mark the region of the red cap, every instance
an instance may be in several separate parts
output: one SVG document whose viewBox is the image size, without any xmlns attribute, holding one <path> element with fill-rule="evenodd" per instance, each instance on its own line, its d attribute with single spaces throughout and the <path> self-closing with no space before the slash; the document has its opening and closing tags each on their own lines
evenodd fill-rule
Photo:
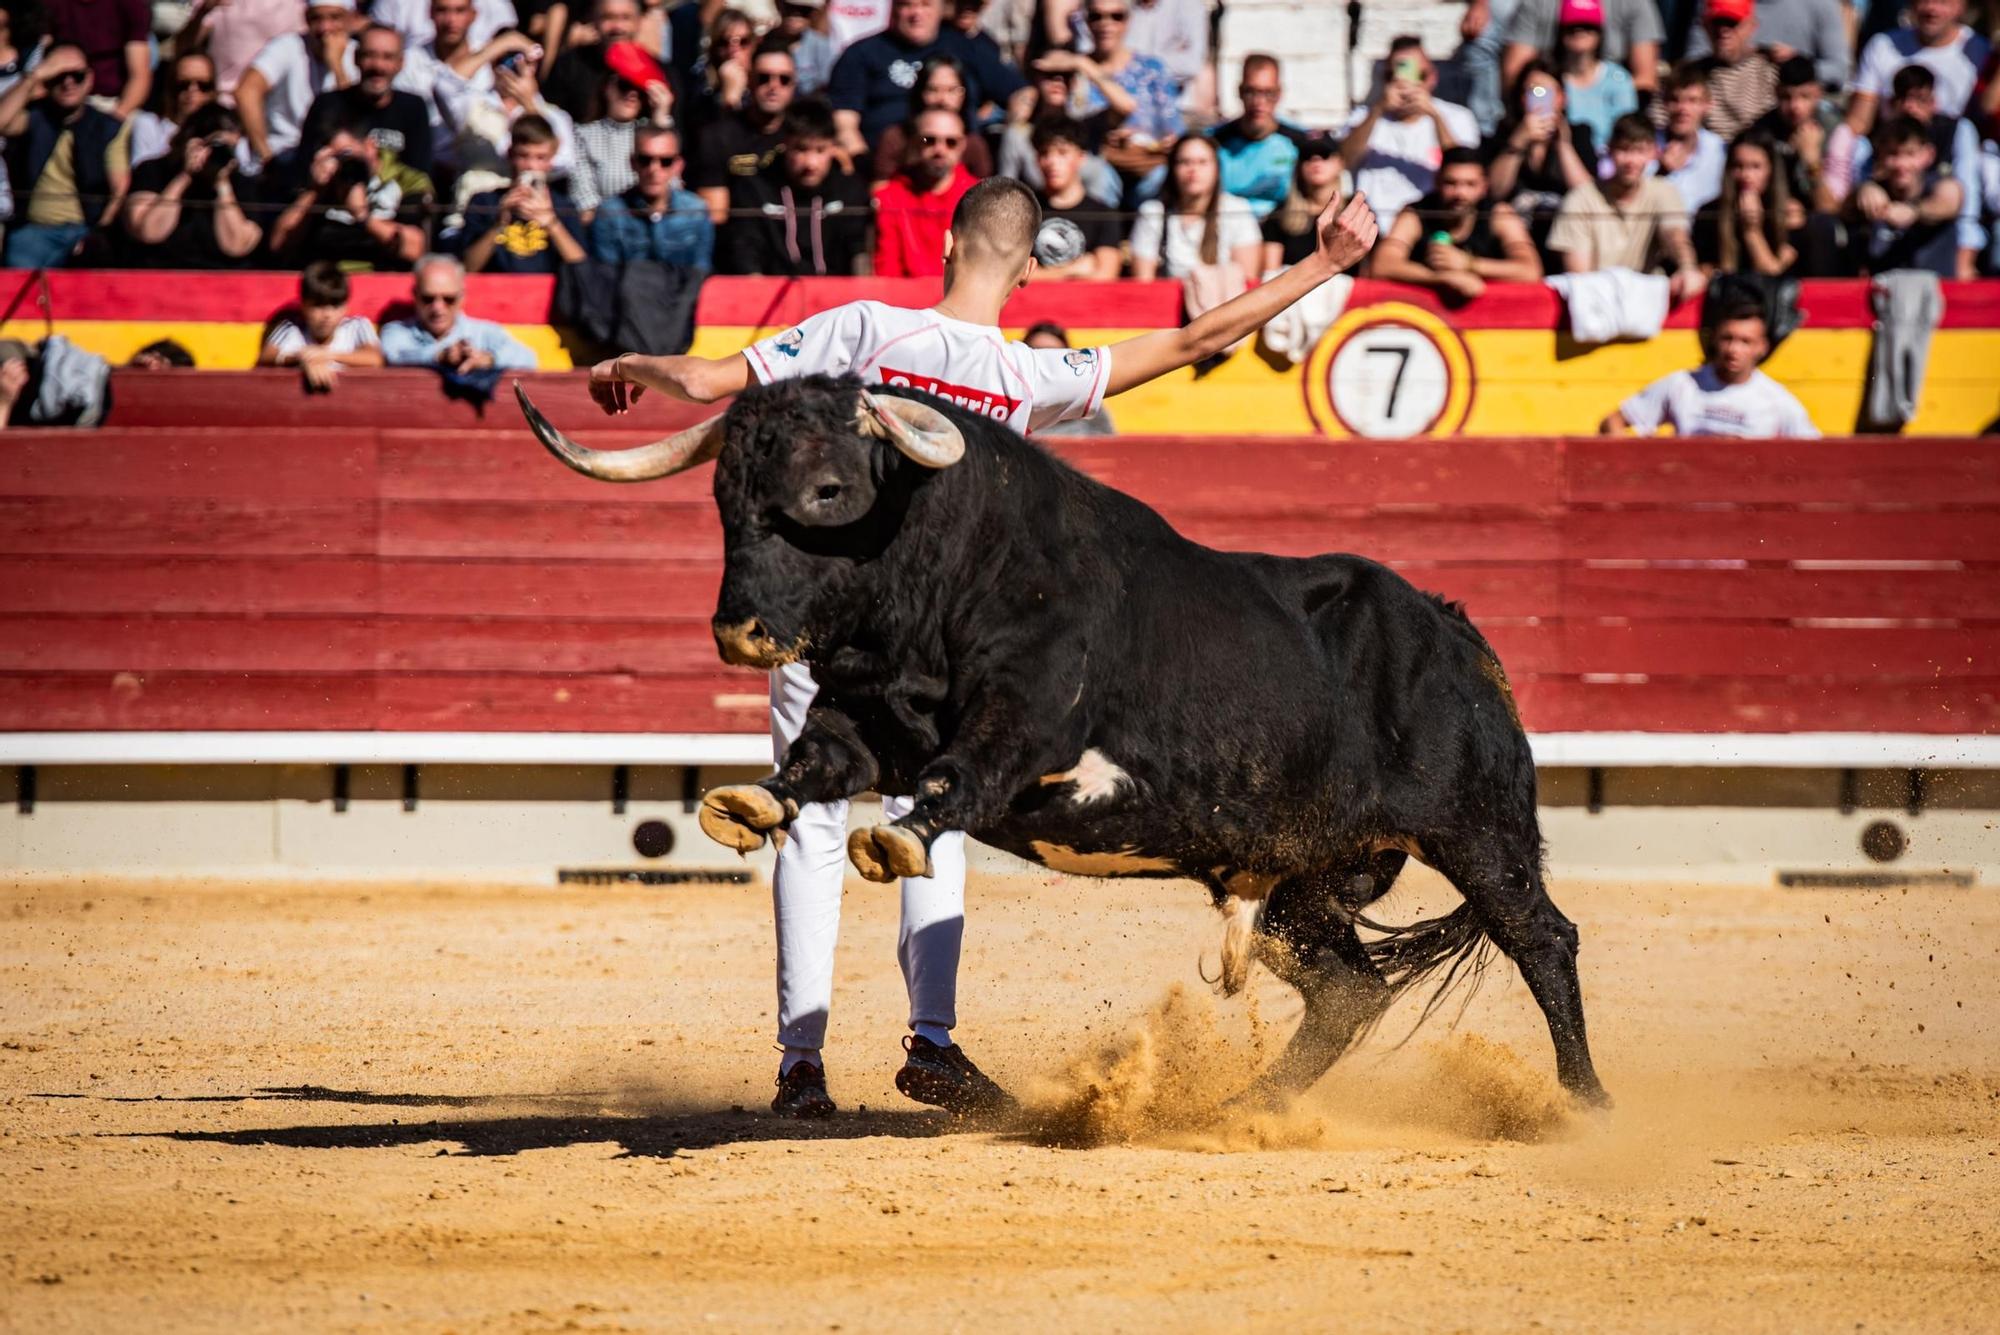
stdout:
<svg viewBox="0 0 2000 1335">
<path fill-rule="evenodd" d="M 1704 16 L 1705 20 L 1719 19 L 1730 20 L 1740 23 L 1749 18 L 1754 10 L 1754 0 L 1707 0 Z"/>
<path fill-rule="evenodd" d="M 635 86 L 642 88 L 655 83 L 663 84 L 667 82 L 667 75 L 659 62 L 635 41 L 626 40 L 609 43 L 605 50 L 605 63 L 611 71 Z"/>
<path fill-rule="evenodd" d="M 1584 25 L 1604 28 L 1604 16 L 1602 0 L 1563 0 L 1559 13 L 1559 26 Z"/>
</svg>

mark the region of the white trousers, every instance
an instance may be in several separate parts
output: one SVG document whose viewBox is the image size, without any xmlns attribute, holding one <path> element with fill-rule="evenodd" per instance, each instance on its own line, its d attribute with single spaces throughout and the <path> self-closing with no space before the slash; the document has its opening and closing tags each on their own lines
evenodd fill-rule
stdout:
<svg viewBox="0 0 2000 1335">
<path fill-rule="evenodd" d="M 788 1049 L 822 1049 L 828 1024 L 843 885 L 846 874 L 847 800 L 802 806 L 778 855 L 773 885 L 777 948 L 778 1041 Z M 909 998 L 909 1025 L 955 1026 L 956 981 L 963 938 L 966 864 L 963 833 L 950 830 L 938 836 L 930 848 L 935 876 L 902 880 L 898 955 Z M 806 665 L 792 663 L 773 672 L 770 679 L 771 723 L 777 764 L 802 730 L 817 687 Z M 885 817 L 894 820 L 912 809 L 911 798 L 884 798 Z"/>
</svg>

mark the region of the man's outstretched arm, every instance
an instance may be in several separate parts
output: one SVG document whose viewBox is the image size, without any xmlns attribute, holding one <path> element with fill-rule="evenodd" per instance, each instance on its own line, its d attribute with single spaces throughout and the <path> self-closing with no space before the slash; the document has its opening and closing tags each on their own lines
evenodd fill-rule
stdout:
<svg viewBox="0 0 2000 1335">
<path fill-rule="evenodd" d="M 1314 253 L 1256 288 L 1208 312 L 1181 328 L 1155 332 L 1112 345 L 1106 396 L 1118 394 L 1216 354 L 1256 330 L 1336 274 L 1356 264 L 1370 252 L 1378 233 L 1377 222 L 1364 194 L 1357 192 L 1344 206 L 1337 195 L 1318 219 L 1319 243 Z"/>
<path fill-rule="evenodd" d="M 660 356 L 627 353 L 592 366 L 589 385 L 591 396 L 606 413 L 625 413 L 649 387 L 683 401 L 706 404 L 739 393 L 750 384 L 750 367 L 743 353 L 717 359 L 686 355 Z"/>
</svg>

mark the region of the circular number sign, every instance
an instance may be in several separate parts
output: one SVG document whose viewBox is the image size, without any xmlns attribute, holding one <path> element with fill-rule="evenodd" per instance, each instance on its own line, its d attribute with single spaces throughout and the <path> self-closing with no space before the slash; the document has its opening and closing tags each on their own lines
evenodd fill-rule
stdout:
<svg viewBox="0 0 2000 1335">
<path fill-rule="evenodd" d="M 1308 410 L 1319 429 L 1327 435 L 1396 438 L 1455 432 L 1462 428 L 1472 403 L 1471 357 L 1458 333 L 1437 316 L 1412 305 L 1387 303 L 1349 310 L 1324 333 L 1304 368 Z"/>
</svg>

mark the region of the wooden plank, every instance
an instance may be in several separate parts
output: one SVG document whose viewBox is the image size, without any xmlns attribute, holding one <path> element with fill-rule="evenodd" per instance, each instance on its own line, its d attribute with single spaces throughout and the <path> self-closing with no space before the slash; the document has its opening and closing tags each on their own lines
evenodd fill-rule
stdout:
<svg viewBox="0 0 2000 1335">
<path fill-rule="evenodd" d="M 381 562 L 381 610 L 398 616 L 559 617 L 570 620 L 617 619 L 699 619 L 705 624 L 716 606 L 722 576 L 718 540 L 716 553 L 706 558 L 680 561 L 598 560 L 545 561 L 392 559 Z"/>
<path fill-rule="evenodd" d="M 230 556 L 356 556 L 373 552 L 376 545 L 376 504 L 367 500 L 295 501 L 272 505 L 249 501 L 229 502 L 174 497 L 127 496 L 119 497 L 80 497 L 0 498 L 0 554 L 44 555 L 50 552 L 137 557 Z"/>
<path fill-rule="evenodd" d="M 766 674 L 722 668 L 699 678 L 622 676 L 573 677 L 484 674 L 404 674 L 380 678 L 378 685 L 378 727 L 407 731 L 627 731 L 758 732 L 769 728 Z"/>
<path fill-rule="evenodd" d="M 652 504 L 621 499 L 559 505 L 510 502 L 385 501 L 381 507 L 381 551 L 385 556 L 466 559 L 502 558 L 567 559 L 721 560 L 722 548 L 721 526 L 712 503 Z M 622 490 L 605 488 L 622 498 Z"/>
<path fill-rule="evenodd" d="M 1611 568 L 1567 564 L 1560 573 L 1562 615 L 1577 618 L 1779 620 L 1816 618 L 1951 619 L 1968 621 L 2000 619 L 2000 570 L 1974 567 L 1910 568 L 1803 569 L 1787 565 L 1731 568 L 1624 567 Z"/>
<path fill-rule="evenodd" d="M 577 474 L 552 458 L 523 427 L 510 431 L 384 431 L 381 435 L 379 494 L 390 500 L 440 501 L 444 500 L 579 503 L 617 502 L 628 505 L 707 505 L 712 509 L 713 468 L 701 467 L 671 478 L 635 485 L 610 484 Z M 570 434 L 591 449 L 621 449 L 644 444 L 675 428 L 663 426 L 656 430 L 570 430 Z M 606 421 L 586 404 L 590 423 Z"/>
<path fill-rule="evenodd" d="M 375 495 L 377 466 L 375 434 L 369 431 L 297 433 L 206 427 L 198 429 L 9 432 L 0 437 L 0 497 L 97 497 L 112 502 L 131 496 L 260 502 L 370 498 Z"/>
<path fill-rule="evenodd" d="M 16 556 L 0 561 L 0 613 L 261 614 L 363 613 L 376 608 L 379 565 L 368 557 L 307 558 L 241 557 Z"/>
<path fill-rule="evenodd" d="M 46 673 L 0 673 L 0 730 L 365 730 L 377 726 L 376 683 L 369 675 L 345 673 L 293 674 L 216 674 Z"/>
<path fill-rule="evenodd" d="M 1802 561 L 1807 560 L 2000 562 L 2000 507 L 1895 511 L 1753 509 L 1720 507 L 1713 509 L 1577 509 L 1562 518 L 1561 555 L 1571 560 L 1649 559 L 1656 560 Z M 1501 557 L 1516 553 L 1481 551 L 1482 556 Z"/>
<path fill-rule="evenodd" d="M 1557 665 L 1552 669 L 1534 663 L 1525 670 L 1566 674 L 1643 674 L 1664 677 L 1808 678 L 1873 683 L 1990 677 L 2000 662 L 2000 628 L 1868 627 L 1801 627 L 1706 621 L 1610 625 L 1568 620 L 1535 628 L 1549 639 L 1537 649 L 1553 651 Z M 1496 647 L 1517 632 L 1494 630 Z"/>
<path fill-rule="evenodd" d="M 1718 732 L 1856 731 L 1974 734 L 2000 729 L 2000 678 L 1964 679 L 1926 683 L 1757 678 L 1656 678 L 1636 683 L 1524 676 L 1512 678 L 1525 723 L 1531 730 L 1552 732 L 1593 731 Z"/>
<path fill-rule="evenodd" d="M 1325 511 L 1310 517 L 1239 514 L 1224 516 L 1180 513 L 1176 508 L 1163 512 L 1171 524 L 1192 540 L 1225 550 L 1304 556 L 1336 552 L 1358 553 L 1382 562 L 1447 561 L 1474 555 L 1483 560 L 1516 562 L 1553 560 L 1560 554 L 1562 538 L 1558 519 L 1503 512 L 1491 515 L 1460 511 L 1360 512 Z"/>
<path fill-rule="evenodd" d="M 1904 441 L 1889 449 L 1879 440 L 1812 440 L 1730 441 L 1663 438 L 1636 444 L 1629 440 L 1580 440 L 1567 443 L 1566 495 L 1572 504 L 1630 504 L 1656 506 L 1703 503 L 1800 505 L 1830 503 L 1866 506 L 1893 504 L 2000 505 L 2000 450 L 1983 440 Z"/>
</svg>

